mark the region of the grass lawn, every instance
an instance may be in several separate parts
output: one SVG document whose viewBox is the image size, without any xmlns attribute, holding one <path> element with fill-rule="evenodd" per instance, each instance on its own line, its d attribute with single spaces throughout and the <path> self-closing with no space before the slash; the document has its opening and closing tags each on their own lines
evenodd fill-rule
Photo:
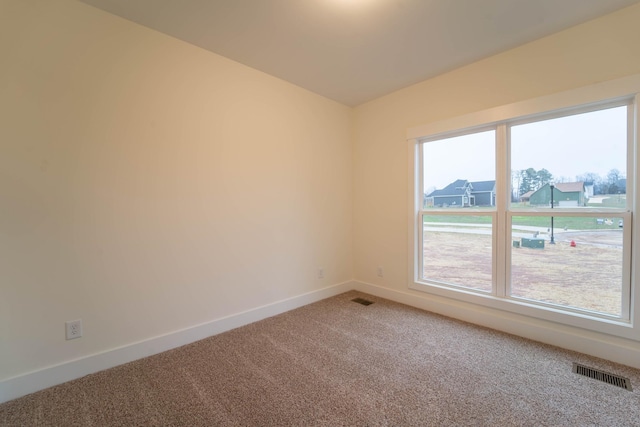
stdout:
<svg viewBox="0 0 640 427">
<path fill-rule="evenodd" d="M 578 230 L 597 230 L 615 229 L 619 228 L 619 217 L 601 215 L 598 218 L 611 220 L 611 224 L 598 224 L 596 218 L 592 217 L 554 217 L 554 227 Z M 461 215 L 438 215 L 437 212 L 441 210 L 437 208 L 431 208 L 435 215 L 424 215 L 424 222 L 439 223 L 484 224 L 491 224 L 491 216 L 486 214 L 490 208 L 474 207 L 469 210 L 475 214 L 471 216 Z M 597 208 L 626 208 L 626 195 L 611 195 L 609 196 L 597 196 L 591 199 L 593 201 L 598 200 L 598 203 L 588 203 L 588 207 Z M 513 216 L 512 221 L 514 226 L 525 226 L 550 227 L 551 223 L 550 216 Z M 528 204 L 518 203 L 511 203 L 512 208 L 525 208 L 529 206 Z"/>
<path fill-rule="evenodd" d="M 554 228 L 564 228 L 576 230 L 600 230 L 615 229 L 619 228 L 619 221 L 621 218 L 613 216 L 606 217 L 602 216 L 603 220 L 608 219 L 612 223 L 608 224 L 603 221 L 600 225 L 595 217 L 560 217 L 556 216 L 554 219 Z M 490 215 L 484 215 L 480 212 L 476 215 L 471 216 L 459 215 L 425 215 L 422 221 L 432 223 L 449 223 L 472 224 L 490 224 L 492 219 Z M 512 219 L 512 226 L 528 226 L 545 227 L 547 228 L 551 226 L 551 216 L 514 216 Z"/>
</svg>

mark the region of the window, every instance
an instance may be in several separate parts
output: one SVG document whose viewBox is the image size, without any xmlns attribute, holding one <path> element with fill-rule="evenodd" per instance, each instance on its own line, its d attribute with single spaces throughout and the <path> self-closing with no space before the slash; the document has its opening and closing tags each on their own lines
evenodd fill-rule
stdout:
<svg viewBox="0 0 640 427">
<path fill-rule="evenodd" d="M 483 305 L 628 337 L 632 320 L 632 240 L 635 170 L 637 152 L 634 132 L 637 113 L 634 95 L 572 106 L 561 100 L 561 109 L 539 109 L 540 103 L 520 103 L 517 108 L 503 108 L 503 120 L 484 124 L 481 119 L 495 114 L 470 115 L 457 121 L 466 126 L 455 127 L 455 120 L 445 126 L 438 124 L 412 130 L 413 195 L 411 210 L 411 288 Z M 513 115 L 519 108 L 527 114 Z"/>
<path fill-rule="evenodd" d="M 493 222 L 495 209 L 495 129 L 455 137 L 436 140 L 422 147 L 422 165 L 424 188 L 424 202 L 422 252 L 421 278 L 454 286 L 472 288 L 480 291 L 491 292 L 493 286 L 492 251 Z"/>
<path fill-rule="evenodd" d="M 507 124 L 507 148 L 510 153 L 511 189 L 510 207 L 507 211 L 507 219 L 511 226 L 511 247 L 509 296 L 629 321 L 630 276 L 628 266 L 631 252 L 623 250 L 625 241 L 631 238 L 619 224 L 630 223 L 630 211 L 626 192 L 627 164 L 627 152 L 632 146 L 628 133 L 631 105 L 627 103 L 620 106 L 600 107 L 595 110 L 532 121 L 521 124 Z"/>
</svg>

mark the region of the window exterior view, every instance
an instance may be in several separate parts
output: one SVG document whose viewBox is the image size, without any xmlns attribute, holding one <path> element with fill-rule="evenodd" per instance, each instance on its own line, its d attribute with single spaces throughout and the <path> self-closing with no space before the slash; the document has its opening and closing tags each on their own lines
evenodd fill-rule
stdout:
<svg viewBox="0 0 640 427">
<path fill-rule="evenodd" d="M 474 182 L 470 182 L 466 180 L 458 179 L 440 190 L 435 190 L 429 194 L 425 194 L 425 206 L 434 207 L 463 206 L 461 207 L 478 206 L 495 206 L 495 180 Z"/>
<path fill-rule="evenodd" d="M 509 301 L 525 303 L 529 306 L 604 319 L 608 318 L 629 321 L 630 312 L 631 268 L 630 263 L 632 194 L 628 194 L 627 183 L 632 180 L 629 154 L 635 151 L 630 131 L 634 109 L 630 99 L 542 114 L 541 118 L 521 119 L 488 125 L 478 131 L 458 131 L 453 136 L 426 139 L 417 144 L 419 184 L 422 203 L 419 219 L 421 227 L 417 259 L 419 264 L 417 281 L 433 289 L 449 289 Z"/>
</svg>

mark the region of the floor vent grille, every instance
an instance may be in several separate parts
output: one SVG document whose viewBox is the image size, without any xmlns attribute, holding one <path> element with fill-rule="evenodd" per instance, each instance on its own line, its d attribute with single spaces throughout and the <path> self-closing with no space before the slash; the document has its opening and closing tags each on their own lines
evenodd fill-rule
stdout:
<svg viewBox="0 0 640 427">
<path fill-rule="evenodd" d="M 623 388 L 627 390 L 632 391 L 630 380 L 626 378 L 599 370 L 582 365 L 574 362 L 572 372 L 581 375 L 601 381 L 619 387 Z"/>
<path fill-rule="evenodd" d="M 366 306 L 373 304 L 373 302 L 365 299 L 361 298 L 358 297 L 351 300 L 352 301 L 360 304 Z"/>
</svg>

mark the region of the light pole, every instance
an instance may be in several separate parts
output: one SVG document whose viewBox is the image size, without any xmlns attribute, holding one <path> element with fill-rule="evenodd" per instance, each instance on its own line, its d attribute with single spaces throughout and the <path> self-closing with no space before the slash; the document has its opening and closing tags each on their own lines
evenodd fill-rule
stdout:
<svg viewBox="0 0 640 427">
<path fill-rule="evenodd" d="M 554 218 L 552 214 L 551 219 L 551 231 L 550 244 L 555 244 L 554 237 Z M 554 207 L 554 185 L 550 183 L 551 197 L 550 195 L 551 205 L 551 209 L 555 208 Z"/>
</svg>

